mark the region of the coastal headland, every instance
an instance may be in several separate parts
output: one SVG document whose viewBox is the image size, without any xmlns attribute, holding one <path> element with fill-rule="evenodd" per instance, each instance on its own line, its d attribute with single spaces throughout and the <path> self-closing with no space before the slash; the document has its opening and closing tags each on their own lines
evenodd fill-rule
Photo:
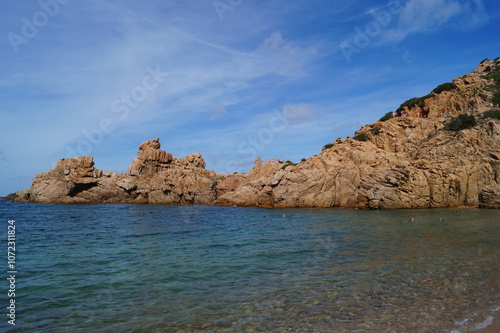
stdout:
<svg viewBox="0 0 500 333">
<path fill-rule="evenodd" d="M 10 200 L 22 202 L 67 203 L 157 203 L 177 205 L 202 204 L 272 207 L 338 207 L 372 209 L 463 207 L 500 208 L 500 91 L 500 58 L 483 60 L 474 71 L 439 86 L 426 96 L 413 98 L 403 103 L 396 111 L 388 113 L 377 122 L 364 126 L 351 137 L 339 138 L 324 146 L 320 153 L 298 163 L 270 160 L 264 163 L 259 157 L 250 172 L 243 174 L 218 174 L 205 168 L 207 164 L 200 153 L 194 153 L 182 158 L 175 158 L 168 152 L 161 149 L 159 137 L 140 144 L 137 158 L 134 158 L 126 173 L 103 172 L 95 167 L 91 155 L 59 160 L 54 169 L 35 176 L 29 189 L 19 191 L 8 196 Z"/>
</svg>

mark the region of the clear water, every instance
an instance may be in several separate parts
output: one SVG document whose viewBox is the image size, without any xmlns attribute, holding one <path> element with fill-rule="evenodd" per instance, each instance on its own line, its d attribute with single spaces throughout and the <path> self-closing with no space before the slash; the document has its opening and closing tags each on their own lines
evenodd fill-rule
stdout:
<svg viewBox="0 0 500 333">
<path fill-rule="evenodd" d="M 335 209 L 266 209 L 200 206 L 170 207 L 159 205 L 55 205 L 11 203 L 0 201 L 1 247 L 6 249 L 7 219 L 16 219 L 17 230 L 16 332 L 420 332 L 467 332 L 493 314 L 500 304 L 500 212 L 496 210 L 427 210 L 371 211 Z M 14 332 L 3 310 L 0 331 Z M 8 283 L 4 278 L 0 300 L 6 306 Z M 6 268 L 7 257 L 4 253 L 1 265 Z M 407 223 L 412 216 L 418 222 Z"/>
</svg>

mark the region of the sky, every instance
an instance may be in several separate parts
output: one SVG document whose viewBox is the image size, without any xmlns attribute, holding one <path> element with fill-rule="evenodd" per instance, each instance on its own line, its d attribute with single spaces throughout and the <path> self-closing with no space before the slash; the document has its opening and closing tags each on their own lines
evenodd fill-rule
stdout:
<svg viewBox="0 0 500 333">
<path fill-rule="evenodd" d="M 26 0 L 22 1 L 3 1 L 0 5 L 0 143 L 0 196 L 28 187 L 36 174 L 52 169 L 60 158 L 93 155 L 96 167 L 104 171 L 126 172 L 142 141 L 159 137 L 163 149 L 180 158 L 199 151 L 206 160 L 208 169 L 221 173 L 247 172 L 257 157 L 298 161 L 319 153 L 323 145 L 351 135 L 363 125 L 374 122 L 409 98 L 426 95 L 439 84 L 473 71 L 482 60 L 500 56 L 500 3 L 496 0 L 325 0 L 196 0 L 176 1 L 154 0 L 135 1 L 127 0 Z"/>
</svg>

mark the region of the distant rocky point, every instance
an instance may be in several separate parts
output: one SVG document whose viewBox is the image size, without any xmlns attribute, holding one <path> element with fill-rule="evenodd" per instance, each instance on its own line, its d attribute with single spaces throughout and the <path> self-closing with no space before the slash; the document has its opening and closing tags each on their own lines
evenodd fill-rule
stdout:
<svg viewBox="0 0 500 333">
<path fill-rule="evenodd" d="M 61 203 L 151 203 L 188 204 L 210 204 L 215 200 L 216 172 L 205 170 L 205 162 L 200 153 L 191 154 L 182 159 L 173 158 L 171 154 L 160 149 L 160 143 L 158 138 L 144 142 L 140 145 L 137 158 L 133 159 L 128 172 L 123 174 L 104 172 L 94 167 L 93 157 L 85 156 L 59 160 L 55 168 L 46 173 L 37 174 L 33 181 L 30 189 L 17 192 L 9 197 L 17 201 L 28 202 Z"/>
<path fill-rule="evenodd" d="M 382 209 L 450 207 L 500 208 L 500 82 L 500 59 L 484 60 L 475 71 L 436 88 L 431 94 L 406 101 L 393 113 L 389 113 L 378 122 L 362 127 L 353 137 L 338 139 L 324 146 L 321 153 L 297 164 L 269 161 L 265 163 L 258 159 L 249 174 L 221 175 L 205 169 L 205 162 L 201 154 L 195 153 L 179 159 L 160 149 L 159 138 L 143 142 L 127 173 L 120 174 L 105 172 L 95 169 L 92 156 L 61 159 L 53 170 L 36 175 L 30 188 L 8 195 L 10 200 L 23 202 L 66 203 L 156 203 L 179 205 L 204 204 L 273 207 L 336 207 Z"/>
</svg>

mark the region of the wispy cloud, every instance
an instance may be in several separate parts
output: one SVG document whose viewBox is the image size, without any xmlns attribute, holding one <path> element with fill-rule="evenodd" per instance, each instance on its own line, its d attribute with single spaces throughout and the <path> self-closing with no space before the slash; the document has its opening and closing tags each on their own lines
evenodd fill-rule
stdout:
<svg viewBox="0 0 500 333">
<path fill-rule="evenodd" d="M 409 0 L 406 4 L 399 18 L 399 23 L 397 29 L 388 29 L 383 32 L 383 42 L 399 42 L 405 39 L 412 34 L 433 32 L 444 27 L 447 29 L 452 28 L 459 30 L 467 30 L 476 28 L 488 23 L 489 17 L 485 10 L 482 0 L 470 0 L 466 1 L 448 0 Z"/>
<path fill-rule="evenodd" d="M 468 14 L 463 19 L 460 23 L 458 27 L 459 29 L 468 30 L 475 29 L 480 27 L 486 24 L 490 20 L 490 16 L 487 11 L 484 5 L 483 0 L 475 0 L 465 4 L 465 10 Z"/>
<path fill-rule="evenodd" d="M 426 32 L 431 31 L 441 26 L 452 18 L 462 13 L 464 8 L 458 2 L 451 0 L 410 0 L 406 5 L 400 17 L 400 25 L 407 33 L 422 32 Z"/>
</svg>

